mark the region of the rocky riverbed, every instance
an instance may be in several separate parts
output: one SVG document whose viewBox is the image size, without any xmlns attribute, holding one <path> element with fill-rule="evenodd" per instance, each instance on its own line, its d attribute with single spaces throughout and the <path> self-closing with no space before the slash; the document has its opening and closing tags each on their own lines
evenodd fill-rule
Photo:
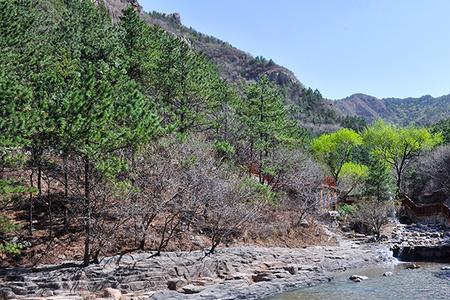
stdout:
<svg viewBox="0 0 450 300">
<path fill-rule="evenodd" d="M 394 228 L 391 241 L 394 256 L 404 261 L 416 261 L 435 262 L 450 263 L 450 229 L 437 225 L 428 225 L 415 224 L 411 225 L 399 225 Z"/>
<path fill-rule="evenodd" d="M 219 249 L 216 254 L 205 257 L 203 251 L 164 253 L 154 258 L 151 253 L 136 253 L 102 259 L 101 263 L 84 268 L 77 267 L 76 262 L 67 262 L 63 264 L 41 266 L 33 270 L 16 268 L 0 270 L 0 299 L 65 299 L 69 300 L 84 299 L 262 299 L 282 292 L 331 280 L 337 272 L 373 264 L 388 263 L 392 261 L 387 245 L 365 243 L 346 239 L 340 241 L 338 246 L 316 246 L 299 249 L 254 247 L 250 246 Z"/>
</svg>

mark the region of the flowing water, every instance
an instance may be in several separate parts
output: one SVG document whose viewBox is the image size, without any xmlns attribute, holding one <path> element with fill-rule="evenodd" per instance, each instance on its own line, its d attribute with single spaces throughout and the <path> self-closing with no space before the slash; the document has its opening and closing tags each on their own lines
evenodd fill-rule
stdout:
<svg viewBox="0 0 450 300">
<path fill-rule="evenodd" d="M 331 300 L 358 300 L 362 299 L 366 300 L 379 299 L 411 300 L 414 299 L 427 300 L 450 299 L 450 270 L 445 271 L 441 270 L 442 264 L 421 264 L 422 268 L 414 270 L 405 269 L 406 264 L 402 263 L 385 267 L 376 267 L 356 270 L 338 275 L 331 283 L 323 284 L 286 293 L 280 295 L 270 300 Z M 370 278 L 359 283 L 351 282 L 348 278 L 351 274 L 364 275 Z M 381 276 L 385 272 L 392 272 L 393 276 L 387 277 Z"/>
</svg>

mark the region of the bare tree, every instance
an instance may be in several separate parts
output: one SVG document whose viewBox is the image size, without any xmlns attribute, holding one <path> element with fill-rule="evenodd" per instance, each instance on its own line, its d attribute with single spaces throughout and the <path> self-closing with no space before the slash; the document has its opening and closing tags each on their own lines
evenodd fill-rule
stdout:
<svg viewBox="0 0 450 300">
<path fill-rule="evenodd" d="M 203 226 L 202 230 L 207 232 L 211 241 L 211 246 L 207 254 L 212 254 L 221 243 L 229 240 L 233 235 L 238 236 L 244 225 L 254 221 L 262 207 L 267 203 L 268 199 L 267 195 L 262 188 L 261 184 L 252 179 L 245 178 L 245 174 L 237 174 L 229 170 L 222 169 L 210 182 L 208 191 L 209 197 L 205 197 L 203 203 L 205 208 L 203 223 L 197 224 Z"/>
<path fill-rule="evenodd" d="M 428 192 L 439 192 L 443 193 L 448 196 L 450 195 L 450 146 L 446 145 L 438 148 L 434 151 L 423 157 L 418 164 L 418 173 L 424 174 L 425 183 L 424 190 L 428 190 Z"/>
<path fill-rule="evenodd" d="M 144 250 L 150 233 L 154 241 L 154 248 L 158 254 L 168 246 L 169 242 L 185 230 L 189 230 L 192 223 L 196 221 L 199 215 L 204 208 L 204 204 L 210 196 L 208 192 L 212 176 L 218 172 L 213 148 L 200 137 L 189 136 L 186 140 L 181 141 L 174 137 L 165 138 L 149 146 L 136 160 L 136 175 L 135 185 L 137 190 L 129 195 L 126 206 L 128 213 L 134 219 L 134 233 L 138 242 L 138 248 Z"/>
<path fill-rule="evenodd" d="M 275 164 L 278 165 L 277 180 L 276 184 L 279 190 L 284 191 L 286 196 L 283 200 L 283 204 L 286 210 L 292 215 L 293 225 L 297 227 L 308 215 L 313 213 L 318 207 L 320 203 L 320 186 L 323 181 L 323 172 L 320 166 L 314 160 L 301 150 L 279 150 L 274 158 Z"/>
<path fill-rule="evenodd" d="M 381 202 L 376 200 L 369 199 L 363 201 L 358 204 L 355 211 L 352 216 L 353 221 L 364 225 L 374 234 L 379 238 L 382 228 L 389 223 L 389 219 L 394 209 L 392 201 L 385 201 Z"/>
</svg>

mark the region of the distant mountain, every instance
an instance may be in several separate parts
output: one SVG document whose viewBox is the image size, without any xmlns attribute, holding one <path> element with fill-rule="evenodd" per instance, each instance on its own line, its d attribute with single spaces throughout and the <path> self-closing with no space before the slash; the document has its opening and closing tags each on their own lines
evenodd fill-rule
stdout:
<svg viewBox="0 0 450 300">
<path fill-rule="evenodd" d="M 429 95 L 418 98 L 407 98 L 403 99 L 397 98 L 387 98 L 381 99 L 371 96 L 363 94 L 354 94 L 346 98 L 336 101 L 337 107 L 346 115 L 363 117 L 368 123 L 378 119 L 383 119 L 390 122 L 401 125 L 408 125 L 412 124 L 423 125 L 429 125 L 450 117 L 450 95 L 447 95 L 435 98 Z"/>
</svg>

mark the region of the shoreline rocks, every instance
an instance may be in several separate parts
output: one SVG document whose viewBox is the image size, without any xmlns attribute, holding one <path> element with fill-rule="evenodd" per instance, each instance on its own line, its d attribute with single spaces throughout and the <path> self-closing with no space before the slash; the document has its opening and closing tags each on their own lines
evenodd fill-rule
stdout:
<svg viewBox="0 0 450 300">
<path fill-rule="evenodd" d="M 398 225 L 393 231 L 391 243 L 392 244 L 391 248 L 395 257 L 402 261 L 415 262 L 413 261 L 436 262 L 445 263 L 450 261 L 450 231 L 444 227 L 436 225 L 430 225 L 414 224 L 412 225 Z"/>
<path fill-rule="evenodd" d="M 350 269 L 392 261 L 387 255 L 387 246 L 379 244 L 365 244 L 359 245 L 344 239 L 339 246 L 317 246 L 298 249 L 274 247 L 270 248 L 248 246 L 219 249 L 215 255 L 205 256 L 203 251 L 161 253 L 160 257 L 152 257 L 152 253 L 144 252 L 106 258 L 98 264 L 83 268 L 79 267 L 76 262 L 67 262 L 63 264 L 41 266 L 35 269 L 13 268 L 0 270 L 0 299 L 20 299 L 44 297 L 50 299 L 78 299 L 82 297 L 92 299 L 119 299 L 123 300 L 140 298 L 148 299 L 260 299 L 272 296 L 282 292 L 330 281 L 336 273 Z"/>
</svg>

